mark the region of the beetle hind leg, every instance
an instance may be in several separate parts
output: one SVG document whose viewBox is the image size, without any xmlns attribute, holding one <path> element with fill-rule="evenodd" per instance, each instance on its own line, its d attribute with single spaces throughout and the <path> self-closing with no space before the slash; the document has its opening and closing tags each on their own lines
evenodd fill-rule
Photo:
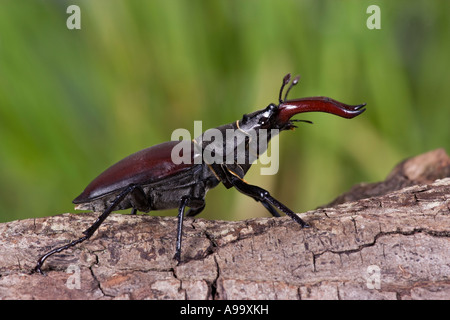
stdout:
<svg viewBox="0 0 450 320">
<path fill-rule="evenodd" d="M 132 209 L 131 213 L 129 214 L 134 215 L 136 215 L 137 211 L 145 212 L 149 211 L 151 207 L 150 202 L 141 186 L 136 186 L 130 193 L 130 201 Z"/>
<path fill-rule="evenodd" d="M 125 198 L 130 193 L 134 194 L 134 191 L 139 189 L 142 191 L 142 187 L 132 184 L 127 187 L 119 194 L 116 197 L 109 207 L 102 213 L 90 227 L 83 232 L 84 236 L 67 244 L 63 246 L 58 247 L 48 252 L 39 258 L 38 262 L 33 271 L 39 273 L 43 274 L 41 268 L 44 263 L 46 259 L 55 254 L 70 248 L 90 238 L 109 215 Z"/>
</svg>

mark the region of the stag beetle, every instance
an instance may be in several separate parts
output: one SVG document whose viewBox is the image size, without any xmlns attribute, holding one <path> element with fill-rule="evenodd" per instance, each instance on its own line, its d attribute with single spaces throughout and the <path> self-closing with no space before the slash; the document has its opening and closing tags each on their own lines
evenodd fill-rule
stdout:
<svg viewBox="0 0 450 320">
<path fill-rule="evenodd" d="M 190 208 L 186 215 L 192 217 L 200 213 L 205 207 L 205 196 L 208 190 L 221 183 L 227 188 L 234 187 L 240 192 L 260 202 L 275 218 L 280 216 L 277 209 L 289 216 L 302 227 L 308 227 L 308 224 L 286 206 L 277 200 L 267 191 L 257 186 L 248 184 L 243 178 L 251 166 L 254 159 L 250 159 L 249 153 L 256 154 L 256 158 L 264 152 L 265 148 L 250 148 L 249 139 L 242 139 L 239 143 L 231 142 L 233 153 L 240 145 L 247 152 L 244 161 L 237 161 L 237 152 L 232 162 L 223 162 L 194 161 L 197 155 L 209 147 L 205 140 L 206 132 L 191 141 L 171 141 L 159 144 L 137 152 L 125 158 L 112 166 L 95 178 L 78 197 L 74 199 L 75 209 L 100 211 L 104 211 L 91 226 L 83 232 L 84 236 L 65 245 L 54 249 L 40 257 L 34 271 L 42 273 L 41 267 L 48 257 L 89 239 L 113 210 L 132 208 L 131 214 L 136 214 L 137 211 L 146 212 L 157 210 L 178 208 L 177 237 L 175 259 L 180 263 L 183 221 L 186 206 Z M 287 100 L 287 96 L 292 87 L 299 82 L 298 76 L 291 81 L 291 74 L 284 76 L 279 95 L 279 104 L 269 104 L 266 108 L 243 116 L 241 120 L 216 128 L 220 133 L 232 129 L 250 137 L 250 130 L 258 137 L 263 129 L 271 129 L 267 136 L 268 141 L 276 128 L 275 134 L 280 131 L 297 128 L 294 123 L 302 120 L 290 120 L 295 114 L 306 112 L 326 112 L 345 118 L 352 118 L 365 111 L 364 104 L 353 106 L 344 104 L 327 97 L 315 97 Z M 172 159 L 173 150 L 181 145 L 193 151 L 186 155 L 193 161 L 177 163 Z M 230 153 L 229 146 L 231 141 L 224 141 L 222 156 Z M 282 99 L 284 88 L 291 83 Z"/>
</svg>

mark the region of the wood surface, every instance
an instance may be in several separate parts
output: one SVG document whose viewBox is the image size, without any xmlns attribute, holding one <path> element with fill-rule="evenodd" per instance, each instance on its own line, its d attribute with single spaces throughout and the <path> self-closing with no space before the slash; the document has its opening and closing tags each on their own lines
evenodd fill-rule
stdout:
<svg viewBox="0 0 450 320">
<path fill-rule="evenodd" d="M 450 177 L 450 159 L 442 148 L 399 163 L 385 181 L 375 184 L 361 184 L 321 208 L 300 214 L 312 227 L 303 229 L 288 217 L 251 219 L 243 221 L 210 221 L 199 218 L 185 218 L 182 263 L 178 265 L 173 258 L 176 238 L 176 217 L 112 214 L 90 240 L 64 252 L 50 257 L 43 266 L 45 276 L 31 272 L 38 258 L 46 251 L 80 237 L 83 231 L 93 223 L 99 213 L 65 214 L 49 217 L 14 221 L 0 224 L 0 299 L 450 299 Z"/>
</svg>

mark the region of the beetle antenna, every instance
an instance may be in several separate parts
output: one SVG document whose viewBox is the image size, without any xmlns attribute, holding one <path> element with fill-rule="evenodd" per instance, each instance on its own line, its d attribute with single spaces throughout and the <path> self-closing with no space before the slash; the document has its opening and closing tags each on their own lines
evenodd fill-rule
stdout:
<svg viewBox="0 0 450 320">
<path fill-rule="evenodd" d="M 294 86 L 299 82 L 300 76 L 301 75 L 297 75 L 293 80 L 291 84 L 287 90 L 284 97 L 284 101 L 286 101 L 288 94 L 293 86 Z"/>
<path fill-rule="evenodd" d="M 291 74 L 289 73 L 283 78 L 283 82 L 282 85 L 280 89 L 279 96 L 279 102 L 280 104 L 283 103 L 282 97 L 282 93 L 285 86 L 289 83 L 291 78 Z"/>
</svg>

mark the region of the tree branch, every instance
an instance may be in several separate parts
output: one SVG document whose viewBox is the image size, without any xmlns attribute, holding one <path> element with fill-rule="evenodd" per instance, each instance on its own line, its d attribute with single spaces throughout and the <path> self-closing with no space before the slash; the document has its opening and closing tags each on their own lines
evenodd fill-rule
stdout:
<svg viewBox="0 0 450 320">
<path fill-rule="evenodd" d="M 383 183 L 359 186 L 328 206 L 300 214 L 312 227 L 304 230 L 289 218 L 262 218 L 231 222 L 185 218 L 182 264 L 178 265 L 173 258 L 176 239 L 176 217 L 137 216 L 114 214 L 108 218 L 93 237 L 79 246 L 49 258 L 43 268 L 47 275 L 29 274 L 40 255 L 53 248 L 76 238 L 96 219 L 99 213 L 67 214 L 51 217 L 16 221 L 0 224 L 0 298 L 11 299 L 231 299 L 446 299 L 450 296 L 450 178 L 435 180 L 450 175 L 450 160 L 442 149 L 406 161 L 399 165 Z M 337 204 L 350 198 L 353 202 Z"/>
</svg>

